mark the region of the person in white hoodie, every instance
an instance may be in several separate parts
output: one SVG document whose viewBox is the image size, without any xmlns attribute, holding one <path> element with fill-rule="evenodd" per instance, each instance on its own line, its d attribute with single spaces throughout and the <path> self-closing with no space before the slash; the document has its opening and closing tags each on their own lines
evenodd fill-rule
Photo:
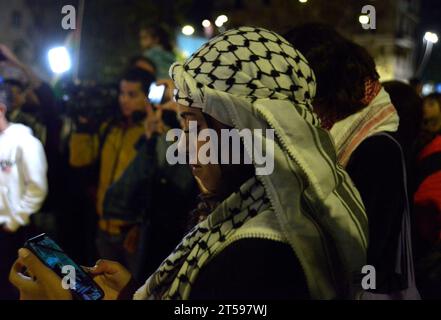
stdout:
<svg viewBox="0 0 441 320">
<path fill-rule="evenodd" d="M 46 174 L 47 170 L 46 156 L 42 145 L 39 140 L 32 135 L 32 130 L 24 125 L 7 122 L 7 108 L 11 92 L 7 86 L 0 84 L 0 299 L 15 299 L 16 295 L 8 281 L 9 268 L 16 258 L 17 249 L 21 247 L 26 239 L 26 228 L 30 220 L 30 215 L 38 211 L 42 205 L 48 191 Z"/>
</svg>

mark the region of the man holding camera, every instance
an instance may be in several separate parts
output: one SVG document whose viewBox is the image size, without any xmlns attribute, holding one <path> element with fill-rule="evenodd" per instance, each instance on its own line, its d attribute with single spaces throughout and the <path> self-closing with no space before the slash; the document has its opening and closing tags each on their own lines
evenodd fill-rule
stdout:
<svg viewBox="0 0 441 320">
<path fill-rule="evenodd" d="M 188 219 L 191 211 L 196 205 L 195 200 L 199 192 L 193 175 L 189 166 L 183 165 L 172 165 L 167 160 L 167 150 L 173 142 L 167 140 L 167 133 L 169 129 L 181 127 L 177 114 L 177 104 L 173 98 L 174 86 L 172 80 L 160 80 L 157 87 L 152 87 L 150 94 L 151 102 L 155 106 L 147 105 L 146 109 L 147 115 L 145 121 L 145 137 L 137 144 L 138 152 L 135 158 L 127 168 L 123 174 L 107 191 L 103 205 L 105 217 L 142 221 L 139 242 L 137 250 L 137 259 L 138 265 L 136 269 L 130 270 L 133 277 L 140 281 L 151 275 L 180 241 L 189 227 Z M 162 94 L 160 89 L 158 94 L 157 88 L 161 88 L 165 88 Z"/>
<path fill-rule="evenodd" d="M 120 109 L 120 116 L 108 122 L 101 125 L 98 129 L 94 128 L 93 119 L 78 118 L 77 132 L 72 134 L 70 142 L 70 164 L 75 168 L 92 166 L 97 163 L 99 174 L 96 198 L 96 210 L 98 214 L 98 228 L 96 243 L 99 255 L 103 258 L 117 260 L 131 269 L 136 265 L 135 247 L 139 236 L 139 227 L 136 221 L 125 221 L 121 219 L 105 219 L 103 209 L 104 196 L 108 188 L 121 176 L 137 154 L 136 144 L 144 134 L 144 122 L 146 102 L 150 85 L 154 82 L 154 77 L 149 73 L 143 70 L 135 68 L 128 71 L 120 81 L 119 103 Z"/>
</svg>

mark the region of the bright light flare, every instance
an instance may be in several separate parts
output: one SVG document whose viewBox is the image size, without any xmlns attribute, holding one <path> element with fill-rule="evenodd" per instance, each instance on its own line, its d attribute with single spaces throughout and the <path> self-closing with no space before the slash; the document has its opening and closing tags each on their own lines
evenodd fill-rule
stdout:
<svg viewBox="0 0 441 320">
<path fill-rule="evenodd" d="M 370 20 L 369 17 L 370 16 L 365 15 L 361 15 L 360 14 L 359 19 L 360 24 L 368 24 Z"/>
<path fill-rule="evenodd" d="M 205 28 L 209 28 L 211 26 L 211 22 L 207 19 L 206 19 L 202 21 L 202 26 Z"/>
<path fill-rule="evenodd" d="M 228 23 L 228 17 L 225 15 L 221 15 L 217 17 L 215 21 L 215 25 L 218 27 L 222 27 L 227 21 Z"/>
<path fill-rule="evenodd" d="M 424 36 L 424 38 L 426 41 L 434 44 L 438 42 L 438 37 L 436 33 L 430 32 L 426 32 Z"/>
<path fill-rule="evenodd" d="M 71 69 L 72 65 L 71 59 L 68 50 L 64 47 L 57 47 L 49 50 L 48 55 L 49 64 L 51 69 L 53 73 L 60 74 L 68 71 Z"/>
<path fill-rule="evenodd" d="M 182 28 L 182 33 L 187 36 L 189 36 L 193 35 L 195 31 L 194 27 L 190 25 L 187 25 Z"/>
</svg>

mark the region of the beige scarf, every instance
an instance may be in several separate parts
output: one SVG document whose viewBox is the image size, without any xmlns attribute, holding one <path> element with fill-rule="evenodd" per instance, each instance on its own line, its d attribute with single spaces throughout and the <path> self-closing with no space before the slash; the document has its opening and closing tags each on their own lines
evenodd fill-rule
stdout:
<svg viewBox="0 0 441 320">
<path fill-rule="evenodd" d="M 395 108 L 392 104 L 389 95 L 382 87 L 377 96 L 373 99 L 369 105 L 358 112 L 334 124 L 330 131 L 336 146 L 338 161 L 345 168 L 352 154 L 361 143 L 367 138 L 379 132 L 397 132 L 399 123 L 399 117 Z"/>
</svg>

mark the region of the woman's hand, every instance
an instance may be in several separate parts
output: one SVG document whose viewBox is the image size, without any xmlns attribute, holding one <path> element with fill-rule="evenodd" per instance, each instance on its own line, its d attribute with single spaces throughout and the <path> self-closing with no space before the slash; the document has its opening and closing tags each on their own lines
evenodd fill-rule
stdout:
<svg viewBox="0 0 441 320">
<path fill-rule="evenodd" d="M 21 300 L 71 300 L 72 296 L 71 292 L 62 286 L 62 279 L 49 268 L 40 261 L 31 251 L 23 248 L 19 250 L 19 256 L 11 269 L 9 277 L 10 281 L 19 291 Z M 23 274 L 23 269 L 26 268 L 27 275 Z"/>
<path fill-rule="evenodd" d="M 132 277 L 129 271 L 123 267 L 120 263 L 112 261 L 106 260 L 99 260 L 94 267 L 88 269 L 89 274 L 93 277 L 95 282 L 102 288 L 105 294 L 104 300 L 117 300 L 119 295 L 122 291 L 129 283 Z"/>
<path fill-rule="evenodd" d="M 158 80 L 156 84 L 159 85 L 165 85 L 166 89 L 165 90 L 163 102 L 159 107 L 163 110 L 167 110 L 172 111 L 176 113 L 178 113 L 178 105 L 175 100 L 174 98 L 174 94 L 175 88 L 173 80 L 169 79 L 164 79 L 162 80 Z"/>
<path fill-rule="evenodd" d="M 9 278 L 11 283 L 20 291 L 20 300 L 72 300 L 72 294 L 68 289 L 64 289 L 62 285 L 62 279 L 54 272 L 40 261 L 33 253 L 26 249 L 20 249 L 18 258 L 11 269 Z M 121 291 L 127 286 L 131 279 L 131 275 L 120 263 L 104 260 L 99 260 L 95 267 L 85 269 L 93 278 L 96 283 L 102 288 L 105 294 L 104 300 L 116 300 Z M 23 268 L 26 268 L 26 274 L 23 274 Z"/>
<path fill-rule="evenodd" d="M 175 87 L 174 83 L 172 79 L 161 79 L 156 82 L 156 83 L 158 86 L 163 85 L 165 85 L 166 89 L 164 93 L 164 103 L 166 103 L 170 101 L 173 101 Z"/>
<path fill-rule="evenodd" d="M 149 140 L 155 133 L 159 134 L 163 134 L 165 131 L 165 125 L 162 119 L 162 110 L 159 106 L 155 107 L 155 111 L 150 103 L 146 103 L 146 118 L 144 124 L 145 131 L 145 135 Z"/>
</svg>

